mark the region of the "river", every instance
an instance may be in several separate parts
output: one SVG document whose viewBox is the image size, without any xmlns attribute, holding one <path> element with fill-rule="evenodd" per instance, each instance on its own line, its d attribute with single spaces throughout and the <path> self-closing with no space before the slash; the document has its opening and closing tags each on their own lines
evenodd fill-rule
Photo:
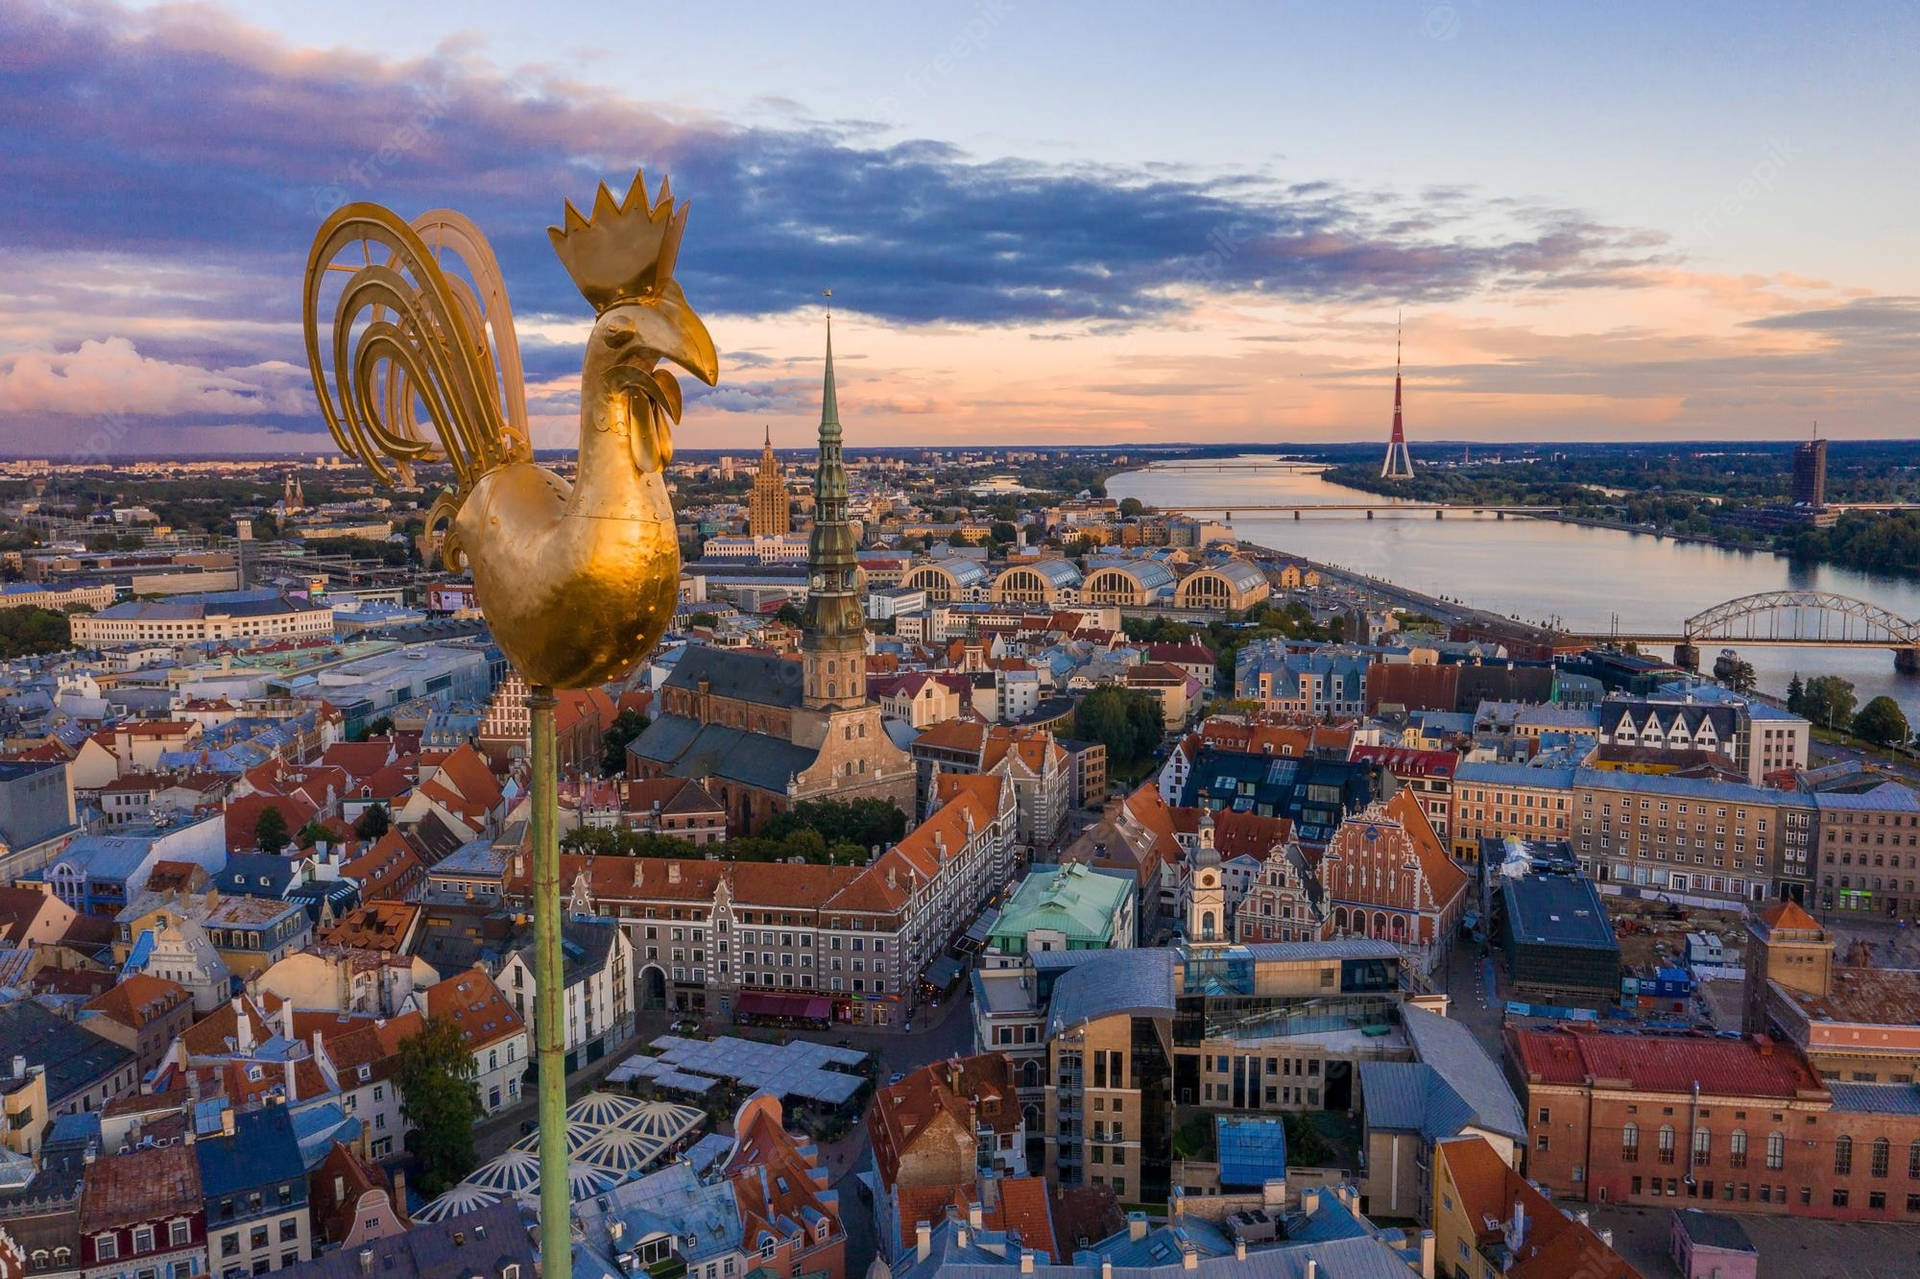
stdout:
<svg viewBox="0 0 1920 1279">
<path fill-rule="evenodd" d="M 1527 518 L 1496 519 L 1465 514 L 1362 517 L 1350 512 L 1318 517 L 1237 515 L 1230 527 L 1244 541 L 1381 578 L 1427 594 L 1578 631 L 1677 632 L 1684 619 L 1719 602 L 1750 594 L 1783 589 L 1822 589 L 1874 603 L 1904 618 L 1920 617 L 1920 583 L 1829 566 L 1799 566 L 1769 553 L 1736 551 L 1642 534 Z M 1149 505 L 1327 503 L 1390 500 L 1327 482 L 1317 474 L 1253 470 L 1251 458 L 1229 459 L 1247 469 L 1181 471 L 1151 467 L 1110 477 L 1106 493 L 1116 499 L 1133 497 Z M 1920 678 L 1895 674 L 1891 650 L 1775 648 L 1738 644 L 1739 653 L 1754 665 L 1763 690 L 1782 695 L 1792 675 L 1838 674 L 1854 682 L 1861 704 L 1882 693 L 1896 697 L 1912 722 L 1920 723 Z M 1703 645 L 1702 664 L 1709 669 L 1721 645 Z"/>
</svg>

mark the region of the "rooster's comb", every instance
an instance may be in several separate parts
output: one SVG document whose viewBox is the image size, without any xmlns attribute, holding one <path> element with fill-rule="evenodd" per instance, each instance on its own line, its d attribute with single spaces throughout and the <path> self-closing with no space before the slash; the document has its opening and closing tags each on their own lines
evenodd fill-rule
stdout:
<svg viewBox="0 0 1920 1279">
<path fill-rule="evenodd" d="M 563 226 L 548 228 L 556 253 L 585 299 L 600 313 L 617 303 L 657 295 L 671 279 L 689 207 L 683 203 L 675 210 L 667 178 L 661 179 L 656 200 L 648 202 L 643 173 L 638 171 L 624 200 L 617 204 L 604 181 L 599 187 L 589 217 L 583 217 L 570 200 L 566 204 Z"/>
</svg>

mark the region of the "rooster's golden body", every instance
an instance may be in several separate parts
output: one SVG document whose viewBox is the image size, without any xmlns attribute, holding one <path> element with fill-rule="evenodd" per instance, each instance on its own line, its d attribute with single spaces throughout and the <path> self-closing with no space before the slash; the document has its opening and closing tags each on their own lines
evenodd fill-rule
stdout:
<svg viewBox="0 0 1920 1279">
<path fill-rule="evenodd" d="M 496 642 L 530 685 L 580 688 L 622 675 L 657 641 L 676 605 L 679 565 L 677 530 L 664 478 L 682 402 L 678 382 L 659 362 L 671 360 L 711 385 L 718 376 L 713 342 L 671 276 L 687 207 L 674 208 L 665 182 L 652 205 L 638 176 L 624 203 L 600 187 L 590 222 L 568 204 L 564 226 L 549 229 L 557 252 L 597 315 L 582 368 L 577 482 L 572 484 L 532 461 L 512 318 L 491 252 L 477 230 L 459 216 L 438 211 L 408 224 L 378 205 L 356 204 L 339 209 L 321 228 L 310 256 L 305 305 L 308 355 L 320 404 L 338 443 L 383 480 L 410 479 L 414 462 L 446 459 L 454 468 L 457 484 L 434 504 L 429 530 L 445 525 L 443 554 L 450 567 L 467 564 Z M 330 269 L 351 272 L 334 308 L 330 344 L 321 344 L 320 295 Z M 441 255 L 450 255 L 470 278 L 446 270 Z M 334 260 L 358 244 L 360 262 Z"/>
</svg>

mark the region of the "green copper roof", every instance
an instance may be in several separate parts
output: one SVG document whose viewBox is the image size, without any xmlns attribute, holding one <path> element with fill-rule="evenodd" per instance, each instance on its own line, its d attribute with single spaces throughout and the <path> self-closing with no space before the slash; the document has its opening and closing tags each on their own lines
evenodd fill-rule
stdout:
<svg viewBox="0 0 1920 1279">
<path fill-rule="evenodd" d="M 1083 864 L 1073 863 L 1063 866 L 1036 866 L 1020 884 L 993 926 L 989 941 L 1003 951 L 1024 951 L 1026 936 L 1037 929 L 1060 931 L 1069 942 L 1111 946 L 1113 918 L 1133 888 L 1126 879 L 1092 870 Z"/>
<path fill-rule="evenodd" d="M 831 339 L 831 319 L 827 319 L 826 350 L 821 423 L 821 431 L 824 436 L 830 425 L 837 435 L 840 427 L 838 415 L 836 390 Z"/>
</svg>

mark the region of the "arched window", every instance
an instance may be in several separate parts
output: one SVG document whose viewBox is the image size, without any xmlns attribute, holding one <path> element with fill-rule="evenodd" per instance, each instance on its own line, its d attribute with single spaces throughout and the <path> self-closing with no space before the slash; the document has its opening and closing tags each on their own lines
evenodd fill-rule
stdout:
<svg viewBox="0 0 1920 1279">
<path fill-rule="evenodd" d="M 1744 1169 L 1747 1165 L 1747 1152 L 1748 1140 L 1746 1132 L 1742 1129 L 1737 1129 L 1730 1135 L 1729 1150 L 1730 1166 L 1736 1169 Z"/>
<path fill-rule="evenodd" d="M 1622 1161 L 1628 1163 L 1637 1163 L 1639 1151 L 1639 1130 L 1635 1123 L 1627 1122 L 1622 1129 Z"/>
<path fill-rule="evenodd" d="M 1711 1156 L 1711 1132 L 1703 1128 L 1696 1128 L 1693 1135 L 1693 1145 L 1692 1158 L 1695 1167 L 1705 1167 L 1709 1165 Z"/>
<path fill-rule="evenodd" d="M 1783 1168 L 1785 1143 L 1784 1135 L 1777 1131 L 1769 1134 L 1766 1147 L 1766 1169 L 1777 1171 Z"/>
<path fill-rule="evenodd" d="M 1885 1178 L 1889 1175 L 1890 1155 L 1890 1140 L 1882 1136 L 1873 1142 L 1871 1153 L 1871 1175 L 1876 1178 Z"/>
<path fill-rule="evenodd" d="M 1660 1164 L 1673 1164 L 1675 1154 L 1675 1130 L 1672 1125 L 1663 1124 L 1657 1132 L 1657 1159 Z"/>
<path fill-rule="evenodd" d="M 1834 1147 L 1834 1171 L 1836 1175 L 1847 1175 L 1851 1173 L 1852 1163 L 1852 1139 L 1848 1136 L 1841 1136 L 1836 1139 Z"/>
</svg>

